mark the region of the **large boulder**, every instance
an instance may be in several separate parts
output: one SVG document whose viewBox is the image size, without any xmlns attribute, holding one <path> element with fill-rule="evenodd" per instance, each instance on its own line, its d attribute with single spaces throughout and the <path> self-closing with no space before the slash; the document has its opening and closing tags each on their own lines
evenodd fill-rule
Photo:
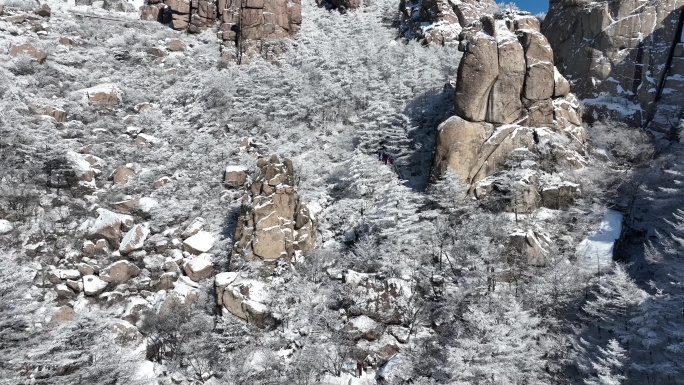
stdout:
<svg viewBox="0 0 684 385">
<path fill-rule="evenodd" d="M 270 297 L 263 282 L 257 280 L 242 278 L 236 272 L 227 272 L 216 275 L 215 281 L 215 285 L 217 296 L 217 304 L 226 311 L 240 318 L 261 328 L 271 328 L 277 324 L 277 320 L 272 316 L 271 311 L 267 305 L 270 301 Z"/>
<path fill-rule="evenodd" d="M 11 47 L 9 51 L 9 55 L 13 57 L 17 57 L 23 55 L 27 56 L 33 60 L 39 63 L 43 63 L 47 57 L 47 53 L 44 52 L 35 48 L 33 45 L 26 43 L 27 44 L 16 45 Z"/>
<path fill-rule="evenodd" d="M 474 190 L 475 197 L 486 206 L 496 211 L 503 211 L 519 213 L 531 213 L 538 207 L 541 199 L 539 192 L 539 177 L 537 172 L 529 169 L 523 169 L 512 171 L 503 171 L 481 180 L 476 183 Z"/>
<path fill-rule="evenodd" d="M 403 314 L 401 309 L 405 309 L 408 305 L 412 294 L 412 288 L 410 282 L 400 278 L 388 278 L 380 274 L 366 273 L 362 273 L 351 270 L 347 270 L 342 275 L 346 287 L 355 293 L 355 301 L 360 310 L 366 314 L 373 314 L 380 315 L 382 321 L 386 323 L 395 324 L 400 323 Z"/>
<path fill-rule="evenodd" d="M 89 231 L 90 237 L 95 239 L 102 238 L 108 241 L 111 246 L 118 248 L 120 244 L 121 234 L 122 230 L 127 230 L 133 226 L 133 217 L 128 215 L 120 214 L 101 208 L 98 211 L 99 215 L 97 219 L 91 227 Z"/>
<path fill-rule="evenodd" d="M 552 209 L 560 209 L 564 210 L 568 208 L 573 201 L 575 197 L 579 195 L 579 185 L 571 182 L 565 182 L 555 183 L 544 187 L 541 192 L 543 206 Z"/>
<path fill-rule="evenodd" d="M 83 291 L 86 296 L 95 296 L 101 293 L 105 290 L 108 285 L 108 283 L 102 280 L 98 277 L 94 275 L 86 275 L 82 277 L 83 285 Z"/>
<path fill-rule="evenodd" d="M 114 84 L 107 83 L 98 85 L 78 91 L 84 96 L 84 98 L 92 104 L 99 107 L 117 107 L 122 101 L 122 91 Z"/>
<path fill-rule="evenodd" d="M 248 174 L 247 173 L 247 168 L 242 166 L 227 166 L 224 172 L 224 185 L 231 187 L 239 187 L 245 184 L 247 181 Z"/>
<path fill-rule="evenodd" d="M 199 231 L 194 235 L 185 240 L 183 243 L 184 250 L 193 254 L 197 255 L 208 252 L 213 246 L 216 240 L 215 236 L 211 233 L 206 231 Z"/>
<path fill-rule="evenodd" d="M 301 27 L 301 0 L 284 1 L 280 0 L 248 0 L 240 2 L 221 0 L 147 0 L 147 5 L 142 8 L 141 20 L 155 20 L 170 24 L 172 28 L 193 33 L 200 33 L 219 23 L 218 38 L 223 41 L 222 56 L 225 59 L 237 60 L 241 63 L 247 63 L 254 55 L 263 55 L 268 60 L 275 50 L 267 49 L 268 45 L 280 39 L 292 37 Z M 169 51 L 181 51 L 185 49 L 184 44 L 176 44 L 176 48 L 168 46 Z"/>
<path fill-rule="evenodd" d="M 67 120 L 67 114 L 65 111 L 55 107 L 47 107 L 43 110 L 42 114 L 50 116 L 54 118 L 56 122 L 61 123 L 66 122 Z"/>
<path fill-rule="evenodd" d="M 203 279 L 208 278 L 212 275 L 214 270 L 213 265 L 210 254 L 204 253 L 199 255 L 192 258 L 184 264 L 183 268 L 185 272 L 193 281 L 198 282 Z"/>
<path fill-rule="evenodd" d="M 343 330 L 347 335 L 354 340 L 364 339 L 370 341 L 375 341 L 382 335 L 383 329 L 382 324 L 379 323 L 365 315 L 352 318 L 344 327 Z"/>
<path fill-rule="evenodd" d="M 137 277 L 141 271 L 136 265 L 128 261 L 122 260 L 109 265 L 100 272 L 100 279 L 103 281 L 108 283 L 119 284 L 125 283 L 132 278 Z"/>
<path fill-rule="evenodd" d="M 135 225 L 125 234 L 122 240 L 120 245 L 119 250 L 122 255 L 128 254 L 134 251 L 141 250 L 143 247 L 145 241 L 150 232 L 149 228 L 144 225 Z"/>
<path fill-rule="evenodd" d="M 154 4 L 143 6 L 141 10 L 141 20 L 148 21 L 153 21 L 162 22 L 162 13 L 164 8 L 164 4 L 160 3 L 158 4 Z"/>
<path fill-rule="evenodd" d="M 541 267 L 546 264 L 546 256 L 548 253 L 544 246 L 548 243 L 548 239 L 539 233 L 533 230 L 523 231 L 519 230 L 509 235 L 510 246 L 522 256 L 529 265 Z"/>
</svg>

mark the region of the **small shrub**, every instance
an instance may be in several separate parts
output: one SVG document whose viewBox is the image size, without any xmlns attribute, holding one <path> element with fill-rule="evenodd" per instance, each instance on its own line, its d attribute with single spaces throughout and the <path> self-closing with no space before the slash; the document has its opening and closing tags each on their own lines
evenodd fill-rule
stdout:
<svg viewBox="0 0 684 385">
<path fill-rule="evenodd" d="M 12 73 L 19 76 L 33 75 L 36 71 L 37 63 L 28 56 L 26 55 L 21 55 L 13 60 L 9 68 Z"/>
</svg>

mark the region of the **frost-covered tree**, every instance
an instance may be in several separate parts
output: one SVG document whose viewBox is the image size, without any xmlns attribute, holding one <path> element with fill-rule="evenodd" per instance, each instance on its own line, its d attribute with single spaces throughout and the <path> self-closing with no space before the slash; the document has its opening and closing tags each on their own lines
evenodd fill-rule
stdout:
<svg viewBox="0 0 684 385">
<path fill-rule="evenodd" d="M 621 385 L 626 378 L 622 373 L 622 369 L 624 365 L 626 350 L 620 346 L 620 343 L 615 339 L 611 339 L 605 349 L 598 346 L 599 354 L 592 366 L 595 372 L 591 377 L 584 380 L 584 383 L 588 385 Z"/>
<path fill-rule="evenodd" d="M 649 295 L 636 285 L 633 279 L 631 279 L 623 266 L 618 264 L 614 266 L 613 275 L 601 277 L 596 284 L 597 286 L 592 292 L 594 298 L 587 301 L 582 308 L 586 314 L 594 320 L 599 332 L 603 329 L 605 329 L 615 334 L 620 338 L 628 338 L 628 324 L 633 308 L 643 302 Z"/>
<path fill-rule="evenodd" d="M 506 296 L 500 299 L 490 299 L 489 303 L 485 302 L 470 307 L 463 315 L 463 331 L 453 342 L 453 348 L 449 349 L 449 359 L 448 363 L 453 381 L 458 384 L 475 383 L 491 384 L 504 383 L 542 383 L 548 381 L 548 375 L 543 369 L 546 364 L 546 352 L 543 342 L 544 328 L 540 319 L 529 311 L 523 310 L 515 298 Z"/>
</svg>

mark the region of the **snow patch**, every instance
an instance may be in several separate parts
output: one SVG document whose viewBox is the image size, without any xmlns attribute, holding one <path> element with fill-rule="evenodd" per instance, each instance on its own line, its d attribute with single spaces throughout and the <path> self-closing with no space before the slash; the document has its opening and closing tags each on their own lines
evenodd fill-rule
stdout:
<svg viewBox="0 0 684 385">
<path fill-rule="evenodd" d="M 614 210 L 608 210 L 605 215 L 600 225 L 599 230 L 588 236 L 577 246 L 577 253 L 590 261 L 598 261 L 598 263 L 611 263 L 613 256 L 613 251 L 615 242 L 620 236 L 622 228 L 622 222 L 623 214 Z"/>
<path fill-rule="evenodd" d="M 13 226 L 8 220 L 0 219 L 0 235 L 2 234 L 6 234 L 13 230 L 14 227 Z"/>
</svg>

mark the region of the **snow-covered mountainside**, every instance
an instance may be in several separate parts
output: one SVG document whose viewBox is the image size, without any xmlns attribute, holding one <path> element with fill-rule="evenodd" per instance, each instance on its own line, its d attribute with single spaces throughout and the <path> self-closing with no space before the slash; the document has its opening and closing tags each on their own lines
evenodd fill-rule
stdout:
<svg viewBox="0 0 684 385">
<path fill-rule="evenodd" d="M 0 0 L 0 384 L 676 384 L 682 382 L 681 248 L 684 214 L 680 208 L 683 176 L 680 142 L 605 118 L 598 109 L 593 124 L 582 123 L 582 79 L 563 77 L 569 59 L 552 50 L 554 39 L 530 14 L 493 9 L 490 1 L 460 1 L 438 4 L 379 0 L 342 6 L 307 0 L 301 3 L 281 1 Z M 399 28 L 409 17 L 423 26 L 425 12 L 438 23 L 467 5 L 474 13 L 459 22 L 451 44 L 424 45 Z M 253 52 L 248 61 L 226 53 L 226 40 L 239 47 L 249 36 L 273 43 L 274 52 Z"/>
</svg>

